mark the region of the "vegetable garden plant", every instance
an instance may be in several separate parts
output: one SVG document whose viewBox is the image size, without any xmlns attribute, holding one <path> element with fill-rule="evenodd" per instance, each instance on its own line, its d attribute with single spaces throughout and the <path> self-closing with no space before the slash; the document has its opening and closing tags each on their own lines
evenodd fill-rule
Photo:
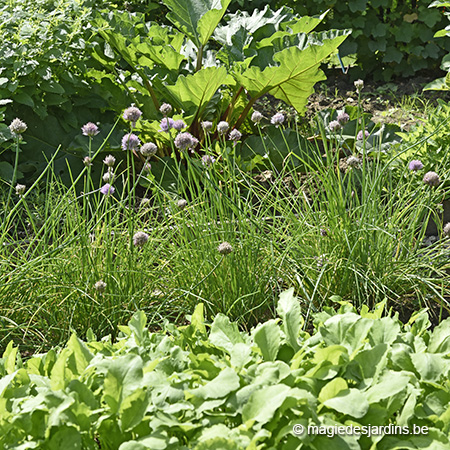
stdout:
<svg viewBox="0 0 450 450">
<path fill-rule="evenodd" d="M 15 347 L 9 345 L 0 361 L 0 443 L 4 449 L 140 449 L 309 449 L 320 450 L 328 448 L 355 449 L 446 449 L 450 446 L 448 404 L 450 400 L 448 381 L 450 330 L 448 319 L 430 332 L 426 311 L 417 312 L 405 326 L 390 312 L 382 318 L 385 304 L 378 304 L 372 313 L 364 307 L 358 315 L 350 304 L 342 302 L 338 312 L 326 308 L 314 318 L 314 330 L 311 334 L 304 330 L 304 321 L 297 301 L 292 289 L 281 293 L 277 309 L 279 317 L 260 324 L 249 333 L 242 333 L 225 315 L 218 315 L 211 324 L 204 321 L 202 303 L 197 306 L 188 325 L 177 327 L 167 321 L 161 332 L 148 332 L 144 312 L 137 312 L 127 326 L 121 327 L 121 335 L 115 344 L 107 339 L 98 340 L 91 331 L 85 343 L 73 334 L 65 347 L 22 361 Z M 353 435 L 334 432 L 339 426 L 361 430 Z M 320 426 L 327 432 L 312 432 Z"/>
<path fill-rule="evenodd" d="M 354 450 L 449 449 L 449 319 L 443 320 L 449 306 L 448 243 L 450 224 L 444 224 L 437 211 L 446 197 L 450 177 L 445 149 L 448 106 L 442 101 L 433 118 L 407 133 L 393 126 L 375 124 L 361 109 L 363 80 L 355 82 L 357 105 L 323 112 L 301 129 L 297 115 L 303 113 L 315 83 L 325 78 L 319 66 L 334 55 L 351 30 L 313 31 L 327 16 L 301 17 L 277 1 L 251 13 L 229 8 L 231 0 L 163 0 L 168 13 L 164 23 L 147 20 L 159 6 L 148 1 L 147 14 L 122 11 L 120 2 L 109 2 L 110 10 L 98 10 L 89 3 L 65 0 L 55 6 L 47 0 L 36 1 L 34 18 L 21 0 L 14 11 L 4 3 L 5 58 L 0 80 L 0 119 L 13 112 L 25 114 L 0 126 L 4 157 L 0 164 L 0 355 L 0 449 L 194 449 L 239 450 L 336 448 Z M 295 113 L 259 111 L 258 102 L 267 94 Z M 427 223 L 436 223 L 436 242 L 426 246 Z M 399 312 L 405 303 L 416 312 L 401 322 Z M 67 135 L 56 150 L 51 145 L 64 129 Z M 41 162 L 36 154 L 42 145 L 48 149 Z M 424 306 L 430 307 L 434 327 Z M 38 127 L 46 121 L 54 128 Z M 134 2 L 144 11 L 144 1 Z"/>
</svg>

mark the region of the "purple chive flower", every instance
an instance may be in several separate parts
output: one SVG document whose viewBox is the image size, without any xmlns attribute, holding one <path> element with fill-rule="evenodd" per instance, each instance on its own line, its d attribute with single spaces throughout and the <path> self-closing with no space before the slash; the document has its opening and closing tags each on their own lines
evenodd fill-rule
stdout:
<svg viewBox="0 0 450 450">
<path fill-rule="evenodd" d="M 271 119 L 271 123 L 277 127 L 283 123 L 285 119 L 284 115 L 281 113 L 276 113 Z"/>
<path fill-rule="evenodd" d="M 341 126 L 342 126 L 349 122 L 350 118 L 348 114 L 343 111 L 337 115 L 337 120 Z"/>
<path fill-rule="evenodd" d="M 228 138 L 236 143 L 241 139 L 242 135 L 237 129 L 233 129 L 230 133 Z"/>
<path fill-rule="evenodd" d="M 209 155 L 203 155 L 202 158 L 202 163 L 203 165 L 208 167 L 210 166 L 216 161 L 215 158 Z"/>
<path fill-rule="evenodd" d="M 140 149 L 141 154 L 145 157 L 150 157 L 156 154 L 157 150 L 157 146 L 153 143 L 146 143 L 142 145 Z"/>
<path fill-rule="evenodd" d="M 229 125 L 228 122 L 224 121 L 220 121 L 217 126 L 217 130 L 220 135 L 224 135 L 228 130 L 229 129 Z"/>
<path fill-rule="evenodd" d="M 133 237 L 133 242 L 134 246 L 141 247 L 146 244 L 149 238 L 149 236 L 147 233 L 143 232 L 140 231 L 140 232 L 135 233 Z"/>
<path fill-rule="evenodd" d="M 178 149 L 183 150 L 194 147 L 196 143 L 195 144 L 194 138 L 189 132 L 185 132 L 183 133 L 179 133 L 176 137 L 174 141 L 174 144 Z"/>
<path fill-rule="evenodd" d="M 363 140 L 364 135 L 367 138 L 369 136 L 369 132 L 366 130 L 365 129 L 363 134 L 363 130 L 360 130 L 357 135 L 357 140 Z"/>
<path fill-rule="evenodd" d="M 126 109 L 125 110 L 123 114 L 123 118 L 128 121 L 132 122 L 133 126 L 134 127 L 136 123 L 139 119 L 141 117 L 142 113 L 138 108 L 133 105 L 132 106 Z"/>
<path fill-rule="evenodd" d="M 104 164 L 109 167 L 113 167 L 115 163 L 116 160 L 114 156 L 110 155 L 107 155 L 103 161 Z"/>
<path fill-rule="evenodd" d="M 92 123 L 93 122 L 88 122 L 81 128 L 82 132 L 83 135 L 91 138 L 99 133 L 99 129 L 96 124 Z"/>
<path fill-rule="evenodd" d="M 108 196 L 114 194 L 115 188 L 108 183 L 105 184 L 105 185 L 101 187 L 100 191 L 103 195 Z"/>
<path fill-rule="evenodd" d="M 180 119 L 179 120 L 175 120 L 172 126 L 175 130 L 180 131 L 184 128 L 186 127 L 186 125 L 184 121 Z"/>
<path fill-rule="evenodd" d="M 341 129 L 342 128 L 340 122 L 336 120 L 334 120 L 330 122 L 329 125 L 328 125 L 331 132 L 335 132 Z"/>
<path fill-rule="evenodd" d="M 410 171 L 418 171 L 424 168 L 423 163 L 419 160 L 412 160 L 409 164 L 408 166 Z"/>
<path fill-rule="evenodd" d="M 168 132 L 169 130 L 169 129 L 173 128 L 174 124 L 174 120 L 171 118 L 164 118 L 161 120 L 160 127 L 161 127 L 159 131 L 162 132 Z"/>
<path fill-rule="evenodd" d="M 205 132 L 209 132 L 212 128 L 213 127 L 213 123 L 210 121 L 203 121 L 201 125 L 202 125 L 202 127 Z"/>
<path fill-rule="evenodd" d="M 17 136 L 19 136 L 24 132 L 26 131 L 27 127 L 26 123 L 21 120 L 17 118 L 13 120 L 9 126 L 10 131 Z"/>
<path fill-rule="evenodd" d="M 164 103 L 163 103 L 160 108 L 160 112 L 165 116 L 166 116 L 171 113 L 172 109 L 172 106 L 170 104 Z"/>
<path fill-rule="evenodd" d="M 252 113 L 251 120 L 256 124 L 260 123 L 263 118 L 263 116 L 260 112 L 256 111 L 255 111 Z"/>
<path fill-rule="evenodd" d="M 440 179 L 437 173 L 433 172 L 434 171 L 430 171 L 426 173 L 423 179 L 423 182 L 428 185 L 432 187 L 437 187 L 440 183 Z"/>
<path fill-rule="evenodd" d="M 132 133 L 127 133 L 129 134 L 124 135 L 122 139 L 122 148 L 124 151 L 129 150 L 138 150 L 140 143 L 139 137 Z"/>
<path fill-rule="evenodd" d="M 147 163 L 144 164 L 143 167 L 142 171 L 145 173 L 149 173 L 151 170 L 151 164 L 147 162 Z"/>
</svg>

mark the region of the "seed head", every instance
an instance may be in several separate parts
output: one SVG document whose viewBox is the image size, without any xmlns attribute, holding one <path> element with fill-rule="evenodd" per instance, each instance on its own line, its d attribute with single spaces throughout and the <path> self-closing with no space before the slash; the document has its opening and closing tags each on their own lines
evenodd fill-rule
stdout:
<svg viewBox="0 0 450 450">
<path fill-rule="evenodd" d="M 13 120 L 9 126 L 11 132 L 17 136 L 19 136 L 27 130 L 27 126 L 26 123 L 21 120 L 17 118 Z"/>
<path fill-rule="evenodd" d="M 366 130 L 365 129 L 363 133 L 363 130 L 360 130 L 357 135 L 357 140 L 363 140 L 364 137 L 368 138 L 367 137 L 369 136 L 369 132 Z"/>
<path fill-rule="evenodd" d="M 364 86 L 364 84 L 363 80 L 359 79 L 354 82 L 355 87 L 359 93 L 363 88 Z"/>
<path fill-rule="evenodd" d="M 331 132 L 335 132 L 341 129 L 342 128 L 340 122 L 336 120 L 334 120 L 330 122 L 329 125 L 328 125 Z"/>
<path fill-rule="evenodd" d="M 86 156 L 83 160 L 83 165 L 84 163 L 85 167 L 88 167 L 93 165 L 92 162 L 92 158 L 91 158 L 88 156 Z"/>
<path fill-rule="evenodd" d="M 283 123 L 285 119 L 284 115 L 281 113 L 276 113 L 271 119 L 271 123 L 277 127 Z"/>
<path fill-rule="evenodd" d="M 172 107 L 171 105 L 167 103 L 163 103 L 160 108 L 160 112 L 165 116 L 166 116 L 172 112 Z"/>
<path fill-rule="evenodd" d="M 133 237 L 133 242 L 134 246 L 141 247 L 146 244 L 149 238 L 149 236 L 147 233 L 143 232 L 140 231 L 140 232 L 135 233 Z"/>
<path fill-rule="evenodd" d="M 174 144 L 178 149 L 183 150 L 194 147 L 195 146 L 195 142 L 193 137 L 189 132 L 185 132 L 183 133 L 179 133 L 176 137 L 174 141 Z"/>
<path fill-rule="evenodd" d="M 221 255 L 225 255 L 229 254 L 233 251 L 233 247 L 227 242 L 222 242 L 218 247 L 218 251 Z"/>
<path fill-rule="evenodd" d="M 217 126 L 217 130 L 220 135 L 224 135 L 228 130 L 229 129 L 229 125 L 228 122 L 224 121 L 220 121 Z"/>
<path fill-rule="evenodd" d="M 100 280 L 94 284 L 94 288 L 97 292 L 102 293 L 106 290 L 107 285 L 104 281 Z"/>
<path fill-rule="evenodd" d="M 115 163 L 116 160 L 114 156 L 110 155 L 107 155 L 103 161 L 105 165 L 109 167 L 113 167 Z"/>
<path fill-rule="evenodd" d="M 228 138 L 236 143 L 241 139 L 242 135 L 237 129 L 233 129 L 230 133 Z"/>
<path fill-rule="evenodd" d="M 172 118 L 168 118 L 166 117 L 162 119 L 160 125 L 160 132 L 168 132 L 169 130 L 169 129 L 173 128 L 174 124 L 174 120 Z"/>
<path fill-rule="evenodd" d="M 417 171 L 423 169 L 423 163 L 419 160 L 412 160 L 409 164 L 409 170 L 413 171 Z"/>
<path fill-rule="evenodd" d="M 423 179 L 423 182 L 428 185 L 432 187 L 437 187 L 440 183 L 440 179 L 437 173 L 433 172 L 434 171 L 430 171 L 426 173 Z"/>
<path fill-rule="evenodd" d="M 26 189 L 26 186 L 21 184 L 17 184 L 15 188 L 16 192 L 17 195 L 22 196 L 24 193 Z"/>
<path fill-rule="evenodd" d="M 157 150 L 157 146 L 153 143 L 146 143 L 142 145 L 140 149 L 141 154 L 145 157 L 150 157 L 156 154 Z"/>
<path fill-rule="evenodd" d="M 133 106 L 132 106 L 124 110 L 123 117 L 123 118 L 128 121 L 132 122 L 132 123 L 134 127 L 137 121 L 138 121 L 142 114 L 142 113 L 137 107 Z"/>
<path fill-rule="evenodd" d="M 211 130 L 213 126 L 213 123 L 209 121 L 203 121 L 201 125 L 202 125 L 203 130 L 207 132 Z"/>
<path fill-rule="evenodd" d="M 122 148 L 124 151 L 129 150 L 138 150 L 140 143 L 139 137 L 132 133 L 127 133 L 129 134 L 124 135 L 122 139 Z"/>
<path fill-rule="evenodd" d="M 173 124 L 173 128 L 178 131 L 181 131 L 184 127 L 185 129 L 186 125 L 184 121 L 180 119 L 179 120 L 175 120 Z"/>
<path fill-rule="evenodd" d="M 83 135 L 91 138 L 99 133 L 99 129 L 96 124 L 92 123 L 93 122 L 88 122 L 81 128 L 82 132 Z"/>
<path fill-rule="evenodd" d="M 337 120 L 340 124 L 342 126 L 349 122 L 350 118 L 348 114 L 343 111 L 337 115 Z"/>
<path fill-rule="evenodd" d="M 107 183 L 101 187 L 100 191 L 103 195 L 108 196 L 114 194 L 115 188 L 108 183 Z"/>
<path fill-rule="evenodd" d="M 182 210 L 186 207 L 188 203 L 187 200 L 183 199 L 179 199 L 177 203 L 178 208 Z"/>
</svg>

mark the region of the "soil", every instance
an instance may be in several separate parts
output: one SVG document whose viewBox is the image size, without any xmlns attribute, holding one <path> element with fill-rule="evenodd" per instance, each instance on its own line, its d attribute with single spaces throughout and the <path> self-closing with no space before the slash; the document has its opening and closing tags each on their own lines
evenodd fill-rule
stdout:
<svg viewBox="0 0 450 450">
<path fill-rule="evenodd" d="M 361 98 L 364 111 L 372 115 L 373 122 L 391 123 L 399 125 L 406 131 L 414 124 L 421 120 L 426 119 L 425 104 L 436 106 L 439 98 L 450 103 L 450 91 L 423 91 L 424 87 L 433 80 L 444 75 L 443 73 L 428 72 L 424 71 L 412 78 L 398 79 L 389 83 L 370 80 L 364 80 L 364 87 L 361 92 Z M 327 80 L 315 86 L 315 93 L 310 96 L 305 116 L 300 121 L 309 122 L 320 111 L 332 108 L 337 110 L 349 105 L 356 106 L 358 98 L 354 84 L 349 74 L 344 74 L 340 69 L 327 72 Z M 286 111 L 288 116 L 294 110 L 282 102 L 269 95 L 257 102 L 256 106 L 266 117 L 270 117 L 276 112 L 280 110 Z M 406 107 L 402 107 L 403 101 Z M 416 100 L 413 104 L 412 100 Z"/>
</svg>

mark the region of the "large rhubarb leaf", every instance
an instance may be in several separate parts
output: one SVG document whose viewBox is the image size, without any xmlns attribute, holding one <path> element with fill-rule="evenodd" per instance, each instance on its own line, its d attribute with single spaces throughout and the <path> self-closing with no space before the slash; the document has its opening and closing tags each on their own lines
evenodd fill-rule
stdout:
<svg viewBox="0 0 450 450">
<path fill-rule="evenodd" d="M 208 41 L 224 14 L 231 0 L 164 0 L 164 4 L 172 11 L 166 16 L 170 21 L 195 43 L 198 48 L 203 47 Z"/>
<path fill-rule="evenodd" d="M 166 87 L 172 97 L 171 100 L 184 109 L 187 115 L 185 118 L 189 124 L 189 115 L 196 114 L 201 117 L 202 112 L 215 93 L 222 84 L 232 81 L 224 67 L 209 67 L 200 70 L 192 75 L 180 76 L 175 85 Z"/>
<path fill-rule="evenodd" d="M 256 66 L 250 67 L 241 74 L 235 73 L 235 77 L 254 99 L 268 93 L 291 105 L 300 113 L 304 112 L 308 97 L 313 93 L 313 86 L 319 81 L 324 80 L 325 76 L 319 67 L 321 62 L 331 55 L 351 32 L 347 30 L 342 31 L 335 31 L 328 33 L 329 38 L 316 45 L 309 45 L 302 49 L 295 47 L 290 47 L 272 55 L 275 65 L 267 67 L 263 70 Z"/>
</svg>

